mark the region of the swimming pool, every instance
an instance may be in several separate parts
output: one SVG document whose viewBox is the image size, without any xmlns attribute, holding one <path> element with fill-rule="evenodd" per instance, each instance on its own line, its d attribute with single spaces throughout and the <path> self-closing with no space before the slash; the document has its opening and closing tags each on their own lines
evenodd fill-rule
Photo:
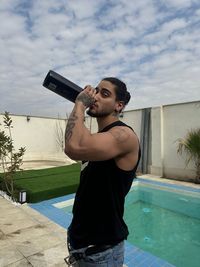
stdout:
<svg viewBox="0 0 200 267">
<path fill-rule="evenodd" d="M 125 218 L 130 230 L 128 241 L 140 248 L 164 259 L 178 267 L 194 267 L 199 266 L 200 258 L 200 199 L 199 192 L 186 191 L 178 189 L 154 184 L 141 183 L 131 189 L 133 190 L 128 195 L 126 201 Z"/>
<path fill-rule="evenodd" d="M 168 262 L 178 267 L 195 267 L 199 266 L 200 258 L 199 254 L 200 246 L 200 189 L 195 189 L 190 187 L 174 185 L 140 178 L 134 184 L 126 198 L 125 209 L 125 220 L 128 224 L 130 233 L 126 245 L 125 262 L 128 267 L 137 266 L 172 266 Z M 35 204 L 30 205 L 64 227 L 68 227 L 72 217 L 71 212 L 74 195 L 70 195 L 56 199 L 50 200 Z M 153 258 L 154 254 L 157 258 Z"/>
</svg>

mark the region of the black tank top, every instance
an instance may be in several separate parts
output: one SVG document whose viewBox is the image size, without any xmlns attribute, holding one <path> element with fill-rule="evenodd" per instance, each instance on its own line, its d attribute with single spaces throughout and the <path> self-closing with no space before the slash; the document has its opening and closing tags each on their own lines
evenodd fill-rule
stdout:
<svg viewBox="0 0 200 267">
<path fill-rule="evenodd" d="M 140 152 L 139 150 L 138 161 L 134 169 L 130 171 L 126 171 L 119 168 L 116 164 L 114 159 L 102 161 L 96 161 L 82 162 L 82 168 L 80 178 L 80 183 L 77 191 L 73 208 L 73 218 L 70 226 L 68 230 L 72 247 L 76 249 L 91 245 L 98 245 L 115 244 L 127 238 L 128 234 L 128 229 L 123 219 L 125 197 L 129 190 L 136 175 L 136 171 L 140 157 Z M 125 126 L 130 127 L 120 121 L 117 121 L 104 128 L 101 132 L 107 131 L 113 127 L 118 126 Z"/>
</svg>

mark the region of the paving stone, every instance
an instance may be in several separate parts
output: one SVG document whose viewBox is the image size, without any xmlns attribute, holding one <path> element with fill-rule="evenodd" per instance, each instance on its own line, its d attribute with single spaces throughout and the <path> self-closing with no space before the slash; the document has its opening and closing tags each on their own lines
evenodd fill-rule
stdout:
<svg viewBox="0 0 200 267">
<path fill-rule="evenodd" d="M 51 221 L 47 226 L 46 224 L 46 227 L 47 231 L 54 232 L 59 232 L 65 234 L 67 234 L 67 230 L 61 226 Z"/>
<path fill-rule="evenodd" d="M 57 245 L 62 244 L 64 243 L 62 242 L 61 244 L 61 240 L 57 237 L 51 234 L 47 234 L 45 235 L 39 236 L 33 239 L 22 242 L 19 242 L 15 243 L 16 246 L 19 251 L 26 257 L 36 254 L 44 250 L 46 250 Z"/>
<path fill-rule="evenodd" d="M 7 223 L 14 222 L 16 220 L 25 220 L 27 219 L 27 215 L 22 212 L 18 211 L 14 211 L 11 213 L 12 212 L 8 213 L 4 213 L 6 214 L 1 213 L 0 224 L 2 225 Z"/>
<path fill-rule="evenodd" d="M 6 247 L 8 247 L 12 244 L 11 243 L 8 239 L 6 235 L 1 231 L 0 232 L 0 249 L 2 249 Z"/>
<path fill-rule="evenodd" d="M 10 216 L 15 215 L 13 216 L 18 216 L 16 215 L 21 213 L 22 212 L 18 209 L 19 208 L 15 206 L 10 203 L 9 204 L 11 205 L 2 205 L 0 208 L 0 212 L 1 216 L 0 218 L 0 222 L 4 220 Z"/>
<path fill-rule="evenodd" d="M 2 267 L 7 266 L 7 265 L 23 259 L 23 255 L 13 246 L 10 245 L 9 247 L 5 247 L 0 249 L 0 267 Z"/>
<path fill-rule="evenodd" d="M 32 209 L 28 205 L 15 206 L 7 200 L 0 197 L 0 215 L 1 213 L 0 222 L 0 267 L 34 266 L 43 267 L 41 266 L 67 267 L 63 258 L 67 256 L 66 235 L 66 230 L 60 226 L 54 223 L 46 217 L 42 215 L 38 212 Z"/>
<path fill-rule="evenodd" d="M 39 223 L 44 224 L 48 224 L 53 222 L 51 221 L 45 216 L 41 214 L 37 211 L 33 209 L 32 209 L 26 204 L 22 205 L 21 207 L 26 215 L 28 216 L 32 216 L 30 217 Z"/>
<path fill-rule="evenodd" d="M 8 265 L 5 267 L 29 267 L 34 266 L 32 264 L 25 259 L 18 261 Z"/>
<path fill-rule="evenodd" d="M 21 230 L 25 228 L 29 228 L 29 227 L 37 225 L 37 222 L 36 222 L 31 219 L 30 219 L 27 217 L 23 219 L 16 219 L 16 216 L 15 218 L 13 214 L 13 217 L 10 219 L 10 223 L 5 223 L 1 224 L 1 231 L 5 233 L 6 234 L 7 234 Z"/>
<path fill-rule="evenodd" d="M 46 225 L 47 232 L 48 230 L 52 235 L 57 237 L 59 238 L 61 242 L 66 243 L 67 241 L 67 233 L 66 229 L 65 229 L 62 227 L 54 223 L 53 223 Z"/>
<path fill-rule="evenodd" d="M 64 258 L 66 257 L 68 253 L 66 247 L 63 245 L 58 245 L 60 246 L 53 247 L 49 249 L 45 250 L 27 258 L 30 263 L 35 267 L 45 267 L 49 266 L 60 267 L 64 266 L 66 267 L 66 263 L 64 262 Z"/>
<path fill-rule="evenodd" d="M 13 243 L 20 242 L 29 241 L 39 236 L 41 236 L 47 234 L 48 232 L 45 228 L 45 226 L 38 224 L 35 225 L 31 227 L 19 230 L 16 231 L 9 234 L 7 234 L 8 239 L 12 241 Z"/>
</svg>

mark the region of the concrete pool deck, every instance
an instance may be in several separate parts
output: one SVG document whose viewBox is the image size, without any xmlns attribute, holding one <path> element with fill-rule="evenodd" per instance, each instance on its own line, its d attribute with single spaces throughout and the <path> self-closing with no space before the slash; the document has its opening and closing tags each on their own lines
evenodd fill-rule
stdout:
<svg viewBox="0 0 200 267">
<path fill-rule="evenodd" d="M 66 229 L 58 225 L 25 204 L 20 206 L 16 206 L 4 198 L 0 197 L 0 267 L 8 266 L 11 267 L 20 266 L 18 267 L 29 266 L 39 267 L 54 266 L 59 267 L 66 266 L 64 259 L 68 255 L 66 244 Z"/>
<path fill-rule="evenodd" d="M 31 266 L 40 267 L 55 266 L 59 267 L 66 266 L 64 259 L 67 255 L 66 238 L 66 229 L 60 226 L 37 211 L 26 204 L 16 206 L 9 201 L 0 196 L 0 267 Z M 139 177 L 145 178 L 149 178 L 153 180 L 171 183 L 173 184 L 189 186 L 193 188 L 199 189 L 200 185 L 199 185 L 160 178 L 154 176 L 146 175 Z M 166 266 L 173 266 L 166 262 L 162 265 L 146 264 L 145 267 Z M 132 254 L 132 247 L 130 252 Z M 136 266 L 143 266 L 139 264 Z"/>
</svg>

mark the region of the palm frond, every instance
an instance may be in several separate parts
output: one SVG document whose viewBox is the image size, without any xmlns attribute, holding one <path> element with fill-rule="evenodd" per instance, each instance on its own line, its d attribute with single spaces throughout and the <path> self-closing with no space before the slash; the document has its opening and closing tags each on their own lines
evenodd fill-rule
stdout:
<svg viewBox="0 0 200 267">
<path fill-rule="evenodd" d="M 194 160 L 196 162 L 200 161 L 200 128 L 196 128 L 198 129 L 193 129 L 189 131 L 185 137 L 186 138 L 180 138 L 176 141 L 178 141 L 178 146 L 177 151 L 181 156 L 184 152 L 186 155 L 186 166 L 192 160 Z"/>
</svg>

